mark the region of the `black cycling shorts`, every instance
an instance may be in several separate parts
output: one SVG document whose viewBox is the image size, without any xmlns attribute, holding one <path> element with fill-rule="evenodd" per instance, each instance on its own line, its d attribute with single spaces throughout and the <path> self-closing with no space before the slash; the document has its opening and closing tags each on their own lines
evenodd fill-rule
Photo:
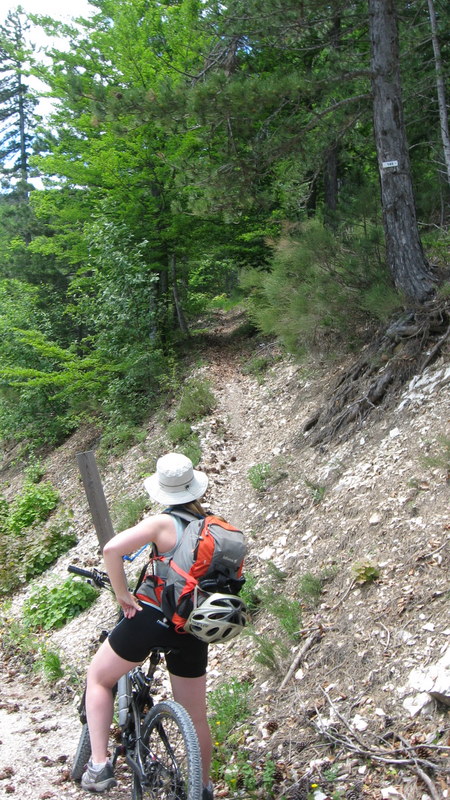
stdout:
<svg viewBox="0 0 450 800">
<path fill-rule="evenodd" d="M 109 636 L 109 642 L 115 653 L 125 660 L 140 663 L 146 659 L 151 649 L 156 647 L 165 649 L 164 653 L 168 670 L 171 674 L 182 677 L 193 678 L 200 677 L 205 674 L 207 665 L 208 645 L 190 634 L 186 633 L 177 633 L 173 625 L 167 622 L 159 610 L 143 603 L 142 610 L 137 612 L 133 618 L 124 618 L 118 623 Z"/>
</svg>

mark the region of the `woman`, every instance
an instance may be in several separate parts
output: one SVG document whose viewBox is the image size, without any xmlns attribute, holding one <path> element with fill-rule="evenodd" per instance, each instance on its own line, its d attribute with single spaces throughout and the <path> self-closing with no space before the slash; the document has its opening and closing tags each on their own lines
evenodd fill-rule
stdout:
<svg viewBox="0 0 450 800">
<path fill-rule="evenodd" d="M 135 551 L 147 543 L 154 543 L 159 555 L 170 556 L 180 540 L 186 523 L 170 514 L 157 514 L 114 536 L 104 547 L 103 557 L 117 600 L 123 611 L 124 616 L 94 656 L 87 674 L 86 708 L 92 755 L 81 781 L 83 789 L 93 792 L 101 792 L 117 784 L 107 754 L 109 734 L 113 716 L 113 688 L 119 678 L 145 659 L 152 647 L 177 648 L 165 655 L 174 699 L 188 711 L 196 728 L 201 750 L 203 773 L 203 800 L 213 800 L 212 784 L 209 779 L 212 745 L 206 710 L 206 687 L 207 643 L 187 633 L 179 634 L 167 621 L 160 610 L 145 600 L 145 588 L 137 592 L 139 599 L 129 591 L 123 567 L 123 556 Z M 206 515 L 199 501 L 207 489 L 208 479 L 205 474 L 194 469 L 191 460 L 181 454 L 169 453 L 158 460 L 156 473 L 145 480 L 144 485 L 152 499 L 164 505 L 181 507 L 198 515 Z"/>
</svg>

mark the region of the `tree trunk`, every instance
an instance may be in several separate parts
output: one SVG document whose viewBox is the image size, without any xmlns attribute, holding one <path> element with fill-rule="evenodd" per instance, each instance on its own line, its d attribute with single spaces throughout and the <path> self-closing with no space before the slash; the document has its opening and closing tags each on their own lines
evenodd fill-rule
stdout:
<svg viewBox="0 0 450 800">
<path fill-rule="evenodd" d="M 324 199 L 325 207 L 324 212 L 326 224 L 334 228 L 336 224 L 336 214 L 338 203 L 338 188 L 339 143 L 335 141 L 326 154 L 324 176 Z M 330 39 L 331 47 L 337 52 L 341 44 L 341 12 L 334 7 L 332 25 L 330 32 Z"/>
<path fill-rule="evenodd" d="M 326 222 L 330 227 L 336 226 L 336 214 L 338 202 L 338 156 L 339 148 L 337 144 L 334 144 L 327 153 L 325 164 L 324 179 L 324 201 L 325 205 L 324 214 Z"/>
<path fill-rule="evenodd" d="M 450 139 L 445 87 L 444 76 L 440 48 L 437 30 L 437 23 L 435 9 L 433 0 L 428 0 L 428 4 L 431 27 L 433 49 L 435 62 L 437 90 L 441 134 L 443 145 L 444 158 L 447 174 L 447 180 L 450 185 Z"/>
<path fill-rule="evenodd" d="M 176 258 L 174 254 L 171 254 L 170 259 L 170 266 L 172 281 L 172 288 L 175 307 L 178 321 L 180 329 L 185 336 L 189 337 L 189 330 L 184 315 L 178 293 L 176 269 Z"/>
<path fill-rule="evenodd" d="M 414 302 L 422 303 L 433 294 L 434 286 L 429 266 L 424 255 L 418 231 L 413 192 L 409 156 L 403 117 L 399 59 L 398 29 L 394 0 L 368 0 L 370 34 L 372 53 L 372 78 L 374 131 L 381 185 L 381 197 L 386 246 L 387 262 L 397 289 Z"/>
</svg>

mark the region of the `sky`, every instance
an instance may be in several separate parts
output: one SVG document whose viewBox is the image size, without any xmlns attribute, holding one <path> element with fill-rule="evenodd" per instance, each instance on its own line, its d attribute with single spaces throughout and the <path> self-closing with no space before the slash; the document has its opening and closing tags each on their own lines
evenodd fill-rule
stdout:
<svg viewBox="0 0 450 800">
<path fill-rule="evenodd" d="M 61 0 L 19 0 L 16 3 L 9 0 L 4 4 L 2 3 L 3 12 L 2 17 L 6 16 L 9 9 L 14 9 L 20 4 L 26 13 L 43 14 L 48 15 L 54 18 L 66 21 L 71 18 L 88 14 L 90 8 L 87 0 L 72 0 L 67 5 Z"/>
</svg>

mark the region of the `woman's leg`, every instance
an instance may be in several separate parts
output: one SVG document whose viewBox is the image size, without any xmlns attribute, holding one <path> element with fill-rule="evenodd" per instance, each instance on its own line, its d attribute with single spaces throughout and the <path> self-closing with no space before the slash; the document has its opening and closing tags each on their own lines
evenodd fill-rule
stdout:
<svg viewBox="0 0 450 800">
<path fill-rule="evenodd" d="M 112 689 L 120 677 L 136 666 L 136 662 L 130 662 L 117 655 L 106 640 L 96 653 L 89 667 L 87 675 L 86 704 L 86 711 L 92 751 L 92 761 L 97 764 L 102 763 L 107 760 L 108 743 L 113 714 L 113 694 Z"/>
<path fill-rule="evenodd" d="M 202 760 L 203 778 L 204 786 L 208 785 L 212 750 L 212 744 L 211 735 L 207 719 L 206 692 L 206 675 L 195 678 L 187 678 L 170 674 L 170 677 L 174 699 L 184 707 L 188 712 L 195 726 L 200 746 Z"/>
</svg>

